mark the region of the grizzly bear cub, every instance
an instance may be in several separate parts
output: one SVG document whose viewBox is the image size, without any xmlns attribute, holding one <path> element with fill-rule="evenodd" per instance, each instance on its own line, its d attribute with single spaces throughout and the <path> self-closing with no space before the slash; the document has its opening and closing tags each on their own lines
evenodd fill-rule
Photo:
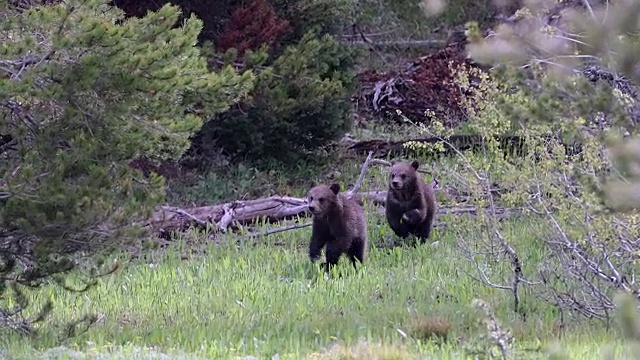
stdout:
<svg viewBox="0 0 640 360">
<path fill-rule="evenodd" d="M 410 234 L 414 235 L 423 243 L 429 238 L 435 214 L 438 208 L 435 199 L 434 191 L 431 185 L 425 183 L 423 179 L 417 171 L 419 165 L 418 161 L 414 161 L 410 164 L 405 162 L 394 162 L 391 168 L 389 180 L 389 188 L 386 200 L 386 218 L 389 225 L 396 235 L 404 239 Z"/>
<path fill-rule="evenodd" d="M 355 201 L 340 193 L 340 184 L 333 184 L 329 186 L 319 184 L 308 191 L 308 209 L 313 214 L 312 233 L 309 251 L 309 257 L 313 263 L 320 258 L 322 249 L 325 247 L 326 264 L 324 263 L 325 270 L 329 270 L 333 266 L 337 264 L 340 257 L 343 253 L 347 254 L 354 267 L 356 267 L 356 260 L 363 264 L 367 243 L 367 234 L 365 213 L 361 206 Z"/>
</svg>

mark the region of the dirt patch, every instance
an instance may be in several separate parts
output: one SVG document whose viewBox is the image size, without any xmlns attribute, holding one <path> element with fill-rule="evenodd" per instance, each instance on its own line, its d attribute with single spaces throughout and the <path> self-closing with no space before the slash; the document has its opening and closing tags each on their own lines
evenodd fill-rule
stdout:
<svg viewBox="0 0 640 360">
<path fill-rule="evenodd" d="M 456 83 L 452 69 L 460 65 L 465 65 L 469 67 L 479 67 L 468 58 L 465 49 L 466 41 L 450 42 L 444 47 L 436 52 L 427 56 L 421 57 L 401 67 L 385 72 L 379 72 L 375 70 L 367 70 L 358 74 L 359 90 L 355 100 L 361 116 L 366 118 L 379 117 L 401 121 L 397 111 L 399 110 L 412 121 L 421 123 L 429 121 L 429 117 L 425 116 L 425 111 L 430 110 L 435 112 L 435 116 L 451 127 L 457 126 L 465 117 L 465 110 L 461 105 L 461 101 L 465 93 Z"/>
</svg>

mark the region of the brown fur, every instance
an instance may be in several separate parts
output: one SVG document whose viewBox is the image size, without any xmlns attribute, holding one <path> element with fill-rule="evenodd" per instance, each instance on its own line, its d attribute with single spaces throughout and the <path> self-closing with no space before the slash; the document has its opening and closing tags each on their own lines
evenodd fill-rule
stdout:
<svg viewBox="0 0 640 360">
<path fill-rule="evenodd" d="M 312 235 L 309 250 L 309 256 L 312 262 L 320 258 L 322 249 L 325 248 L 326 263 L 324 264 L 327 271 L 331 266 L 336 265 L 341 255 L 345 252 L 355 268 L 356 260 L 363 264 L 367 245 L 367 234 L 365 213 L 361 206 L 355 201 L 346 197 L 340 192 L 340 184 L 332 184 L 331 186 L 321 185 L 315 186 L 309 190 L 307 198 L 310 212 L 313 214 Z"/>
<path fill-rule="evenodd" d="M 389 187 L 385 206 L 387 222 L 396 235 L 404 239 L 410 234 L 415 235 L 423 244 L 430 235 L 434 218 L 438 208 L 435 198 L 434 191 L 430 184 L 426 184 L 417 171 L 419 164 L 417 160 L 411 163 L 397 162 L 392 164 L 389 180 Z"/>
</svg>

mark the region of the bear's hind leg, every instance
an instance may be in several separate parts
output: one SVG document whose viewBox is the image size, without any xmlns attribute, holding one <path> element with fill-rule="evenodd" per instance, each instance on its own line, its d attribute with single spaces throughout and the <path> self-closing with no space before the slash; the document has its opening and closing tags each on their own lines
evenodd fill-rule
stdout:
<svg viewBox="0 0 640 360">
<path fill-rule="evenodd" d="M 333 241 L 331 242 L 327 242 L 325 250 L 325 255 L 326 259 L 325 266 L 325 270 L 328 271 L 338 263 L 339 259 L 343 252 L 343 249 L 339 245 L 337 241 Z"/>
<path fill-rule="evenodd" d="M 431 237 L 432 227 L 431 222 L 427 220 L 427 221 L 424 222 L 420 224 L 415 227 L 413 233 L 419 241 L 422 245 L 423 244 Z"/>
<path fill-rule="evenodd" d="M 354 267 L 357 268 L 356 263 L 357 261 L 361 264 L 364 263 L 365 249 L 365 245 L 366 245 L 364 240 L 360 238 L 353 239 L 353 241 L 348 251 L 348 255 Z"/>
</svg>

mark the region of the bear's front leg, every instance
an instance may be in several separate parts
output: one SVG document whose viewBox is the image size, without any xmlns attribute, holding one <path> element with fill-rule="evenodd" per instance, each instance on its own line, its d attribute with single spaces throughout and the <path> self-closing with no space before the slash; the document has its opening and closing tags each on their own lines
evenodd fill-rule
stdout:
<svg viewBox="0 0 640 360">
<path fill-rule="evenodd" d="M 412 225 L 415 225 L 421 223 L 423 219 L 423 217 L 419 209 L 411 209 L 403 214 L 402 218 L 403 222 L 408 223 Z"/>
<path fill-rule="evenodd" d="M 320 259 L 322 249 L 328 241 L 330 235 L 327 231 L 323 231 L 323 227 L 318 224 L 314 221 L 312 229 L 312 233 L 309 248 L 309 257 L 312 263 Z"/>
</svg>

